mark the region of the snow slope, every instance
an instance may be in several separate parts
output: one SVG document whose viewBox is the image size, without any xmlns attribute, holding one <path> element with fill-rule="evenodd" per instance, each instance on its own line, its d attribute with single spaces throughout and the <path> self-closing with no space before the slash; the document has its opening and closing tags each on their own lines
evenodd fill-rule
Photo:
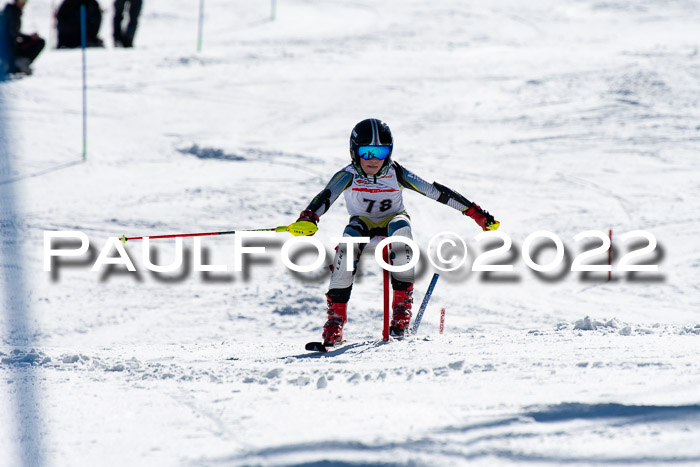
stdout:
<svg viewBox="0 0 700 467">
<path fill-rule="evenodd" d="M 0 465 L 381 465 L 698 464 L 700 341 L 700 207 L 699 7 L 694 1 L 517 1 L 470 2 L 278 0 L 274 22 L 269 1 L 207 0 L 202 53 L 196 52 L 198 2 L 154 0 L 145 2 L 134 50 L 111 48 L 111 2 L 103 1 L 105 50 L 88 50 L 88 158 L 81 163 L 81 51 L 47 49 L 36 62 L 34 77 L 1 83 L 6 156 L 1 167 L 3 315 L 0 319 Z M 405 195 L 416 239 L 427 256 L 429 239 L 443 231 L 456 232 L 468 242 L 469 256 L 462 269 L 441 275 L 417 337 L 401 342 L 381 343 L 381 271 L 369 253 L 363 256 L 349 309 L 348 345 L 322 356 L 304 352 L 303 343 L 321 337 L 328 271 L 295 274 L 285 268 L 278 255 L 287 234 L 256 242 L 268 249 L 234 273 L 232 236 L 203 238 L 206 263 L 228 265 L 229 272 L 193 272 L 194 241 L 185 239 L 185 265 L 170 274 L 146 270 L 139 241 L 125 247 L 139 272 L 91 267 L 110 237 L 274 227 L 290 223 L 336 171 L 348 162 L 347 139 L 353 124 L 372 115 L 390 123 L 395 139 L 394 158 L 429 181 L 438 180 L 494 213 L 514 247 L 496 261 L 515 265 L 512 273 L 471 272 L 474 257 L 487 249 L 474 222 L 413 192 Z M 645 229 L 658 240 L 657 249 L 637 262 L 659 265 L 659 273 L 580 274 L 568 270 L 577 254 L 598 244 L 572 240 L 580 231 L 613 229 L 614 263 L 636 246 L 618 241 L 625 232 Z M 565 242 L 565 261 L 556 271 L 538 274 L 521 257 L 525 237 L 539 229 L 554 232 Z M 79 258 L 59 259 L 52 272 L 43 271 L 43 234 L 51 230 L 79 230 L 90 237 L 90 252 Z M 322 219 L 317 237 L 332 252 L 331 238 L 340 234 L 348 219 L 342 197 Z M 23 29 L 49 35 L 49 3 L 32 1 L 26 7 Z M 173 241 L 152 242 L 152 260 L 165 265 L 175 257 Z M 434 270 L 422 259 L 416 285 L 418 306 Z M 531 249 L 540 264 L 549 262 L 554 250 L 546 246 Z M 446 307 L 446 334 L 438 334 L 440 307 Z"/>
</svg>

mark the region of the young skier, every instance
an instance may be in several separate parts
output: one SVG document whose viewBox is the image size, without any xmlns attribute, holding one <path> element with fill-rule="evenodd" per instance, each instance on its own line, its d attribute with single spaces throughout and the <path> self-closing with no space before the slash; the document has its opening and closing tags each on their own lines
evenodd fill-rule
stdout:
<svg viewBox="0 0 700 467">
<path fill-rule="evenodd" d="M 353 129 L 350 136 L 350 152 L 352 163 L 336 173 L 324 189 L 311 202 L 297 220 L 311 222 L 315 225 L 340 194 L 344 192 L 350 220 L 343 233 L 345 237 L 403 236 L 412 239 L 410 219 L 404 207 L 402 189 L 410 189 L 457 210 L 470 217 L 485 231 L 498 229 L 499 224 L 490 214 L 458 193 L 436 182 L 430 184 L 392 160 L 393 138 L 388 125 L 377 119 L 367 119 L 358 123 Z M 341 243 L 336 250 L 327 296 L 328 310 L 328 319 L 323 328 L 322 338 L 325 346 L 331 346 L 341 341 L 344 325 L 347 321 L 347 307 L 359 258 L 366 244 L 353 245 L 354 258 L 348 258 L 346 245 Z M 392 272 L 393 299 L 392 304 L 393 315 L 390 327 L 392 335 L 402 336 L 409 326 L 413 299 L 414 267 L 404 272 Z M 412 253 L 409 246 L 394 241 L 391 245 L 391 264 L 396 265 L 406 265 L 411 261 Z M 347 261 L 353 261 L 353 271 L 347 272 Z"/>
</svg>

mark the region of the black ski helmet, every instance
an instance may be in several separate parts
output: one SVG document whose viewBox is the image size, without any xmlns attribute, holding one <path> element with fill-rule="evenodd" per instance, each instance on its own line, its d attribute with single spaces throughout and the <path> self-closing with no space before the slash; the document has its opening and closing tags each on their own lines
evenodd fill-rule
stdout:
<svg viewBox="0 0 700 467">
<path fill-rule="evenodd" d="M 391 131 L 388 125 L 384 122 L 378 119 L 371 118 L 362 121 L 356 124 L 351 133 L 350 138 L 350 152 L 353 164 L 360 173 L 363 173 L 360 163 L 360 157 L 357 150 L 361 146 L 387 146 L 391 149 L 389 155 L 384 160 L 384 164 L 380 172 L 384 172 L 390 163 L 391 155 L 391 150 L 393 150 L 393 139 Z"/>
</svg>

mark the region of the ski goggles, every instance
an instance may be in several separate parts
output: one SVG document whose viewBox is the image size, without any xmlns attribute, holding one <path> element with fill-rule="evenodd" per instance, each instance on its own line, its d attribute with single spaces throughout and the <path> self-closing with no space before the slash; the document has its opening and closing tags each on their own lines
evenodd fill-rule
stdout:
<svg viewBox="0 0 700 467">
<path fill-rule="evenodd" d="M 368 160 L 375 158 L 379 160 L 383 160 L 387 158 L 390 154 L 392 149 L 391 146 L 359 146 L 357 152 L 359 156 L 363 159 Z"/>
</svg>

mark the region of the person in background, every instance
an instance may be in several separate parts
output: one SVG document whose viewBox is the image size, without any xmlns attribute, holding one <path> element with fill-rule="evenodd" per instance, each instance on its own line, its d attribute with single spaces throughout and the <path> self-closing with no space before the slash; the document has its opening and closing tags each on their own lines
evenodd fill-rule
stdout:
<svg viewBox="0 0 700 467">
<path fill-rule="evenodd" d="M 28 75 L 32 74 L 31 64 L 43 49 L 45 45 L 45 41 L 35 33 L 29 35 L 21 33 L 21 19 L 23 10 L 28 0 L 14 0 L 13 2 L 6 5 L 3 11 L 1 24 L 3 45 L 2 49 L 2 71 L 5 73 L 22 73 Z"/>
<path fill-rule="evenodd" d="M 96 0 L 64 0 L 60 6 L 57 13 L 58 44 L 58 48 L 76 48 L 82 46 L 81 33 L 81 6 L 85 5 L 86 17 L 86 47 L 104 47 L 103 41 L 98 36 L 99 31 L 102 19 L 102 13 L 99 5 Z"/>
<path fill-rule="evenodd" d="M 138 23 L 138 19 L 142 6 L 142 0 L 115 0 L 114 5 L 113 34 L 115 47 L 133 47 L 133 42 Z M 128 3 L 128 12 L 129 20 L 126 29 L 122 28 L 124 13 L 127 8 Z"/>
</svg>

